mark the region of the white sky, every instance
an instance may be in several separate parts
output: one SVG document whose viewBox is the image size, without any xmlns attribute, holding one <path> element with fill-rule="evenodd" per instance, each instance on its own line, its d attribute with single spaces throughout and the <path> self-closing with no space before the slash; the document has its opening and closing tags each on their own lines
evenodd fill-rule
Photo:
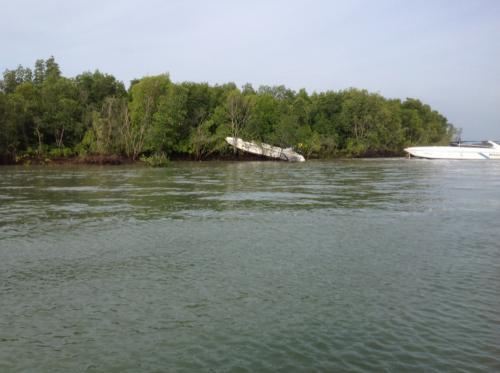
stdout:
<svg viewBox="0 0 500 373">
<path fill-rule="evenodd" d="M 168 72 L 174 81 L 206 81 L 213 84 L 233 81 L 240 86 L 249 81 L 255 86 L 283 84 L 293 89 L 306 88 L 308 92 L 345 89 L 351 87 L 364 88 L 391 98 L 417 97 L 442 113 L 455 125 L 462 128 L 464 139 L 500 139 L 500 0 L 431 0 L 409 1 L 402 0 L 302 1 L 289 0 L 217 1 L 176 0 L 172 1 L 112 1 L 0 0 L 1 15 L 0 20 L 0 71 L 20 65 L 32 67 L 36 59 L 54 55 L 65 76 L 74 76 L 84 71 L 97 69 L 112 74 L 127 84 L 133 78 Z"/>
</svg>

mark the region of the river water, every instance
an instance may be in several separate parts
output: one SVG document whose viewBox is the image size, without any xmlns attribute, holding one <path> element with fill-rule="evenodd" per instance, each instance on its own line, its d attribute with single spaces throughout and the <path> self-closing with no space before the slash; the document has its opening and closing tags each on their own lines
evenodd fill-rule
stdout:
<svg viewBox="0 0 500 373">
<path fill-rule="evenodd" d="M 500 162 L 381 159 L 292 164 L 275 162 L 211 163 L 173 162 L 168 168 L 56 166 L 0 167 L 0 372 L 43 372 L 232 371 L 236 372 L 345 371 L 492 372 L 500 369 Z"/>
</svg>

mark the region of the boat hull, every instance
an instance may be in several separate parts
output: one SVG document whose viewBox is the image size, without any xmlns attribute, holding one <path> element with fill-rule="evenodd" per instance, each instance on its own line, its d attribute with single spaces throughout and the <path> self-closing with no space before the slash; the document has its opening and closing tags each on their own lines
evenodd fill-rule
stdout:
<svg viewBox="0 0 500 373">
<path fill-rule="evenodd" d="M 304 162 L 305 158 L 300 154 L 293 151 L 292 149 L 288 148 L 285 149 L 267 144 L 263 143 L 259 143 L 243 141 L 241 138 L 230 137 L 226 137 L 226 142 L 234 147 L 238 149 L 252 154 L 259 155 L 270 158 L 294 162 Z"/>
<path fill-rule="evenodd" d="M 485 148 L 475 147 L 471 148 L 467 147 L 451 146 L 430 146 L 428 147 L 414 147 L 406 148 L 405 150 L 409 155 L 420 158 L 433 159 L 445 159 L 468 160 L 500 160 L 500 149 L 492 148 Z"/>
</svg>

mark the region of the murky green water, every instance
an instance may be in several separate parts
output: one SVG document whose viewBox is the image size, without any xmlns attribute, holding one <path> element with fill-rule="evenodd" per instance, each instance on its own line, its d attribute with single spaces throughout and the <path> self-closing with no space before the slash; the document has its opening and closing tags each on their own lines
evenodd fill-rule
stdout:
<svg viewBox="0 0 500 373">
<path fill-rule="evenodd" d="M 439 162 L 397 159 L 302 163 L 174 163 L 167 170 L 135 167 L 0 167 L 0 372 L 56 372 L 217 371 L 397 371 L 443 371 L 492 372 L 500 369 L 500 162 Z"/>
</svg>

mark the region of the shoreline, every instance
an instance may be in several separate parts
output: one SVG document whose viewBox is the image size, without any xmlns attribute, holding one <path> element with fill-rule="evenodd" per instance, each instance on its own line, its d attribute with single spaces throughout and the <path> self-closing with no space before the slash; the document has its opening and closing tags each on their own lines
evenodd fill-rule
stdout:
<svg viewBox="0 0 500 373">
<path fill-rule="evenodd" d="M 93 156 L 82 156 L 60 157 L 52 158 L 36 157 L 24 158 L 16 162 L 0 162 L 0 167 L 5 166 L 40 166 L 63 165 L 109 166 L 132 165 L 148 165 L 140 159 L 135 160 L 129 157 L 113 155 L 107 156 L 95 155 Z M 189 156 L 175 155 L 170 157 L 168 161 L 183 162 L 201 162 L 205 163 L 214 162 L 253 162 L 257 161 L 262 162 L 275 162 L 294 163 L 269 158 L 262 156 L 247 154 L 237 153 L 235 154 L 217 155 L 205 157 L 201 159 L 197 159 Z M 306 160 L 308 161 L 326 161 L 364 159 L 403 158 L 405 155 L 398 154 L 367 154 L 357 157 L 348 157 L 342 156 L 327 158 L 312 158 Z"/>
<path fill-rule="evenodd" d="M 29 157 L 21 159 L 17 161 L 5 162 L 0 162 L 0 166 L 15 166 L 44 165 L 110 165 L 108 166 L 120 165 L 147 164 L 140 159 L 134 159 L 125 156 L 111 155 L 93 155 L 91 156 L 81 156 L 59 157 L 50 158 L 48 157 Z M 188 156 L 176 155 L 169 157 L 169 161 L 209 162 L 220 161 L 240 161 L 244 162 L 249 161 L 278 161 L 276 160 L 256 155 L 236 153 L 238 154 L 219 155 L 206 157 L 199 159 Z"/>
</svg>

